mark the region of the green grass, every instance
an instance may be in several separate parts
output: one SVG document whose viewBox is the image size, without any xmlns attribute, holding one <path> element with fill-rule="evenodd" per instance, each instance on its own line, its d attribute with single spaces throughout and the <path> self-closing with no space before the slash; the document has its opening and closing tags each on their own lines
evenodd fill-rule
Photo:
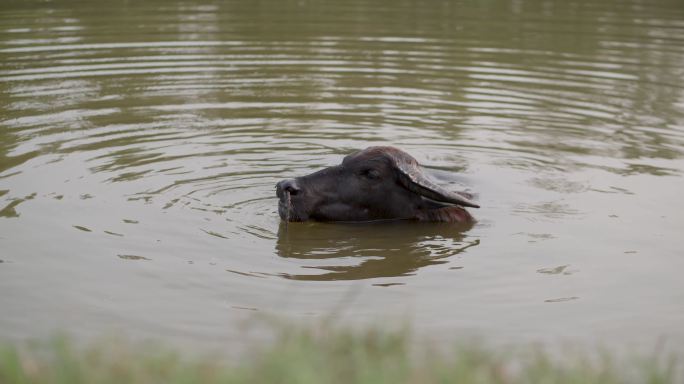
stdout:
<svg viewBox="0 0 684 384">
<path fill-rule="evenodd" d="M 605 354 L 598 358 L 567 357 L 552 359 L 541 352 L 529 349 L 518 353 L 503 353 L 485 349 L 472 344 L 439 352 L 423 347 L 413 347 L 406 331 L 385 332 L 374 330 L 356 331 L 325 326 L 311 328 L 283 327 L 279 329 L 276 341 L 265 348 L 251 351 L 242 359 L 225 360 L 219 356 L 201 357 L 155 346 L 128 343 L 119 339 L 104 341 L 88 347 L 76 347 L 62 336 L 46 342 L 18 345 L 0 344 L 0 384 L 37 383 L 82 384 L 89 383 L 170 383 L 346 383 L 500 383 L 504 384 L 521 383 L 582 383 L 648 383 L 653 384 L 677 382 L 675 360 L 652 359 L 634 364 L 625 362 L 618 364 Z"/>
</svg>

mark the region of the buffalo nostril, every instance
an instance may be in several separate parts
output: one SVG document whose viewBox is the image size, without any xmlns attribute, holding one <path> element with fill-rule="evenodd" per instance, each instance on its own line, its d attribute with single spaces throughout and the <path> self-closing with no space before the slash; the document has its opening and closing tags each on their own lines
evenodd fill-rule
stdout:
<svg viewBox="0 0 684 384">
<path fill-rule="evenodd" d="M 297 195 L 300 191 L 300 189 L 295 180 L 291 179 L 287 180 L 284 180 L 280 182 L 277 186 L 281 191 L 285 191 L 291 195 Z"/>
<path fill-rule="evenodd" d="M 299 188 L 294 181 L 289 181 L 287 182 L 286 182 L 284 186 L 283 185 L 284 190 L 288 192 L 292 195 L 297 195 L 300 190 Z"/>
</svg>

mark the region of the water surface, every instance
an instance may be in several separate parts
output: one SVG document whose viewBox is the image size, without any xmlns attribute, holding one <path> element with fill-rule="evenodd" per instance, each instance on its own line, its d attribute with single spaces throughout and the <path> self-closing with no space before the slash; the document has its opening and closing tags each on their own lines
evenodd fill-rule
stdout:
<svg viewBox="0 0 684 384">
<path fill-rule="evenodd" d="M 684 6 L 678 1 L 304 1 L 217 2 L 151 1 L 4 1 L 0 11 L 0 338 L 23 339 L 63 329 L 83 338 L 120 328 L 139 336 L 229 346 L 241 337 L 244 322 L 260 312 L 296 319 L 315 319 L 335 314 L 348 323 L 410 323 L 421 333 L 439 337 L 481 336 L 503 342 L 573 341 L 647 350 L 663 340 L 676 349 L 684 345 L 684 198 Z M 342 156 L 369 145 L 397 145 L 412 154 L 443 184 L 476 192 L 482 209 L 470 211 L 479 221 L 473 226 L 405 223 L 346 225 L 311 223 L 283 225 L 278 217 L 274 186 L 281 179 L 305 174 L 341 161 Z"/>
</svg>

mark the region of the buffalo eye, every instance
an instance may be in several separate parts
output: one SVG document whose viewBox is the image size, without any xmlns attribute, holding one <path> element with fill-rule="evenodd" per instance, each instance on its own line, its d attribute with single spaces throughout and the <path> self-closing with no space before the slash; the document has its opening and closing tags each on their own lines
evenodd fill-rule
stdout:
<svg viewBox="0 0 684 384">
<path fill-rule="evenodd" d="M 362 169 L 359 174 L 366 179 L 375 180 L 380 178 L 380 174 L 377 170 L 370 168 L 366 168 L 368 169 Z"/>
</svg>

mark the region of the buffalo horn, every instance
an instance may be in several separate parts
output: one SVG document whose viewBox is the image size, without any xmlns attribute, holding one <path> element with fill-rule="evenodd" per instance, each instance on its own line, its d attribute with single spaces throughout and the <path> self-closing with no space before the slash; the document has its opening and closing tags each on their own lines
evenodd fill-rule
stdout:
<svg viewBox="0 0 684 384">
<path fill-rule="evenodd" d="M 449 191 L 439 186 L 427 178 L 419 169 L 417 163 L 408 163 L 403 159 L 399 159 L 393 156 L 394 164 L 400 175 L 399 179 L 406 188 L 415 193 L 436 201 L 449 203 L 469 207 L 479 208 L 480 206 L 473 202 L 462 193 Z"/>
</svg>

